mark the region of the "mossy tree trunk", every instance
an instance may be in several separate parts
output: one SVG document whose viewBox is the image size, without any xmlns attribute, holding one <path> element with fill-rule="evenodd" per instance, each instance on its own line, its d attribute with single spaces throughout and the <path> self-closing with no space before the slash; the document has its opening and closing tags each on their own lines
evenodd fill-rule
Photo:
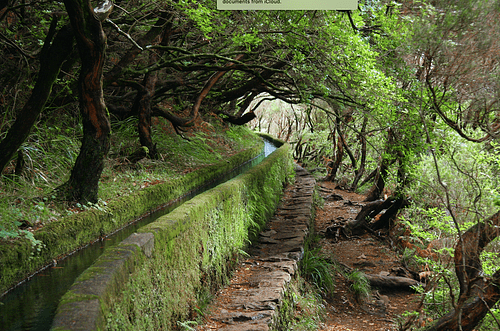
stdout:
<svg viewBox="0 0 500 331">
<path fill-rule="evenodd" d="M 69 180 L 63 187 L 66 198 L 70 200 L 84 202 L 96 202 L 98 197 L 98 182 L 104 166 L 104 159 L 109 151 L 110 127 L 103 96 L 102 83 L 103 66 L 105 60 L 106 38 L 101 23 L 96 16 L 89 0 L 65 0 L 64 3 L 68 13 L 77 43 L 82 65 L 78 85 L 80 110 L 82 118 L 83 132 L 82 145 Z"/>
</svg>

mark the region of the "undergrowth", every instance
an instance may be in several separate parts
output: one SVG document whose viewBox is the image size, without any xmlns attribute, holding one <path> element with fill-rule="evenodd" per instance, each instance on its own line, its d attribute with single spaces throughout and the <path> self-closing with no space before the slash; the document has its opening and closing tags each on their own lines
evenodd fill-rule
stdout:
<svg viewBox="0 0 500 331">
<path fill-rule="evenodd" d="M 317 239 L 313 237 L 313 238 L 307 240 L 304 247 L 304 255 L 299 264 L 300 275 L 306 279 L 310 283 L 321 293 L 326 296 L 330 296 L 335 291 L 334 266 L 328 259 L 320 255 L 320 247 L 313 247 Z"/>
<path fill-rule="evenodd" d="M 363 272 L 358 270 L 355 270 L 347 275 L 347 278 L 350 282 L 350 288 L 353 292 L 355 297 L 358 302 L 365 302 L 370 296 L 371 292 L 371 288 L 370 284 L 368 280 Z"/>
<path fill-rule="evenodd" d="M 78 212 L 94 208 L 104 208 L 109 201 L 132 193 L 152 185 L 162 183 L 216 162 L 241 150 L 255 145 L 257 137 L 244 127 L 228 127 L 217 121 L 211 123 L 203 122 L 181 136 L 175 133 L 168 121 L 159 119 L 154 126 L 152 135 L 160 156 L 156 160 L 144 158 L 134 162 L 130 160 L 130 156 L 141 147 L 137 135 L 137 118 L 112 122 L 111 146 L 99 184 L 99 203 L 84 205 L 57 201 L 53 191 L 67 180 L 79 152 L 81 135 L 81 126 L 72 119 L 62 117 L 57 120 L 49 119 L 37 124 L 30 136 L 20 149 L 23 156 L 24 164 L 22 173 L 14 174 L 16 159 L 12 160 L 0 177 L 0 240 L 10 240 L 23 236 L 31 241 L 34 249 L 44 249 L 33 237 L 33 231 L 49 223 Z"/>
<path fill-rule="evenodd" d="M 321 293 L 318 288 L 300 276 L 295 278 L 291 281 L 282 301 L 280 304 L 278 315 L 272 328 L 273 331 L 311 331 L 320 329 L 326 312 L 326 308 Z"/>
</svg>

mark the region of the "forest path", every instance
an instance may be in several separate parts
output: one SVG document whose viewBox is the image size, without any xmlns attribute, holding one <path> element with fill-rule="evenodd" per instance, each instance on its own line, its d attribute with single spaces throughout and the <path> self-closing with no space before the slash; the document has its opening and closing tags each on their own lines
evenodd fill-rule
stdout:
<svg viewBox="0 0 500 331">
<path fill-rule="evenodd" d="M 413 311 L 418 304 L 419 296 L 409 291 L 383 288 L 371 288 L 370 297 L 364 300 L 357 300 L 351 287 L 352 282 L 345 278 L 346 273 L 338 271 L 335 276 L 336 282 L 336 287 L 334 295 L 325 304 L 327 311 L 327 317 L 320 330 L 326 331 L 391 330 L 397 330 L 397 323 L 403 321 L 402 315 L 407 311 Z M 358 270 L 367 274 L 396 276 L 402 268 L 401 259 L 387 241 L 385 236 L 377 236 L 368 233 L 362 236 L 328 238 L 333 236 L 322 236 L 318 243 L 324 256 L 328 257 L 340 266 L 346 266 L 354 270 Z M 339 225 L 350 219 L 354 219 L 364 204 L 364 196 L 335 188 L 336 184 L 332 182 L 318 182 L 320 196 L 324 198 L 324 207 L 316 209 L 315 224 L 315 233 L 324 234 L 326 229 L 333 224 Z M 421 325 L 426 321 L 420 321 Z"/>
<path fill-rule="evenodd" d="M 260 234 L 258 242 L 248 249 L 249 257 L 240 262 L 231 280 L 230 284 L 218 292 L 208 312 L 204 315 L 205 323 L 196 330 L 253 331 L 269 331 L 269 325 L 277 317 L 280 304 L 284 298 L 287 286 L 298 270 L 298 263 L 303 255 L 305 242 L 310 230 L 313 212 L 313 195 L 316 183 L 312 175 L 300 166 L 295 165 L 295 183 L 286 187 L 284 194 L 273 217 L 267 222 L 266 227 Z"/>
<path fill-rule="evenodd" d="M 335 291 L 332 296 L 323 301 L 326 311 L 325 319 L 318 329 L 323 331 L 352 330 L 397 330 L 397 322 L 405 311 L 413 311 L 419 297 L 413 292 L 371 288 L 370 298 L 358 301 L 350 287 L 352 283 L 344 276 L 349 273 L 341 268 L 352 270 L 356 269 L 372 275 L 395 275 L 402 267 L 398 256 L 385 241 L 370 234 L 348 238 L 343 237 L 335 238 L 325 234 L 325 230 L 333 224 L 338 225 L 350 219 L 354 219 L 363 205 L 364 196 L 346 191 L 335 189 L 336 184 L 331 182 L 316 182 L 308 172 L 296 166 L 296 183 L 286 188 L 275 215 L 269 221 L 265 230 L 261 232 L 259 242 L 248 250 L 249 257 L 240 262 L 229 285 L 219 291 L 204 316 L 204 324 L 197 327 L 198 331 L 218 330 L 233 331 L 265 331 L 270 329 L 268 325 L 275 316 L 279 303 L 283 298 L 286 287 L 296 272 L 305 240 L 313 225 L 315 233 L 321 235 L 317 244 L 321 249 L 322 255 L 333 261 L 338 267 L 335 276 Z M 316 208 L 314 223 L 310 222 L 313 203 L 313 189 L 317 184 L 319 193 L 324 199 L 324 206 Z M 296 317 L 301 314 L 300 309 L 295 312 Z"/>
</svg>

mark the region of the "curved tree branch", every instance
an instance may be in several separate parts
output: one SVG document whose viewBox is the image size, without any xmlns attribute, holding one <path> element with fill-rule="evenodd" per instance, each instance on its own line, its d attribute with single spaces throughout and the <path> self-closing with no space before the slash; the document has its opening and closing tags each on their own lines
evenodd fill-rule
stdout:
<svg viewBox="0 0 500 331">
<path fill-rule="evenodd" d="M 463 132 L 459 125 L 448 117 L 446 115 L 442 110 L 438 102 L 436 94 L 434 88 L 430 82 L 429 77 L 426 78 L 426 83 L 430 92 L 431 91 L 433 108 L 448 126 L 458 133 L 461 137 L 469 141 L 479 143 L 485 141 L 492 136 L 488 132 L 484 138 L 477 139 L 470 137 Z"/>
</svg>

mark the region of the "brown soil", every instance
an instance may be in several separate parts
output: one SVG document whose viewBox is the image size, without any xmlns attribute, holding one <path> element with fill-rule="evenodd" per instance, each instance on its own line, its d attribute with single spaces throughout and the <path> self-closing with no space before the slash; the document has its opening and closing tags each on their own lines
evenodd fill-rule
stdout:
<svg viewBox="0 0 500 331">
<path fill-rule="evenodd" d="M 356 299 L 350 287 L 350 282 L 344 276 L 345 272 L 336 272 L 336 289 L 334 295 L 326 304 L 327 316 L 321 329 L 326 331 L 341 330 L 397 330 L 397 322 L 403 321 L 402 314 L 406 311 L 413 311 L 418 304 L 419 296 L 411 292 L 378 288 L 372 288 L 371 297 L 361 302 Z M 323 238 L 318 242 L 326 257 L 330 257 L 339 264 L 371 274 L 395 275 L 390 271 L 402 266 L 398 257 L 382 236 L 378 237 L 370 234 L 348 238 L 341 236 L 335 239 Z M 354 219 L 363 205 L 364 196 L 346 191 L 335 189 L 336 184 L 331 182 L 319 182 L 320 196 L 326 198 L 322 209 L 318 208 L 316 212 L 315 225 L 315 232 L 321 234 L 334 222 L 338 224 L 349 219 Z M 327 198 L 332 194 L 342 195 L 343 200 L 333 201 Z"/>
<path fill-rule="evenodd" d="M 338 239 L 322 238 L 318 243 L 324 256 L 330 259 L 340 266 L 335 276 L 335 291 L 333 296 L 324 302 L 326 309 L 326 315 L 319 331 L 353 331 L 398 330 L 398 322 L 403 323 L 407 320 L 401 316 L 407 311 L 413 311 L 418 305 L 419 296 L 413 292 L 380 288 L 372 288 L 370 299 L 359 302 L 350 288 L 351 282 L 344 276 L 348 273 L 343 269 L 342 265 L 371 274 L 396 275 L 390 271 L 402 267 L 398 255 L 385 240 L 384 236 L 378 237 L 370 234 L 348 238 L 340 235 Z M 318 182 L 320 195 L 325 198 L 323 208 L 316 208 L 315 225 L 315 232 L 321 235 L 332 224 L 340 225 L 349 219 L 354 219 L 363 205 L 364 196 L 343 190 L 335 189 L 336 184 L 331 182 Z M 218 311 L 229 299 L 235 289 L 227 287 L 220 290 L 211 306 L 210 313 L 205 314 L 205 324 L 196 330 L 218 330 L 227 325 L 209 317 Z M 250 258 L 240 262 L 230 284 L 238 284 L 236 290 L 243 290 L 249 288 L 249 278 L 254 260 Z M 327 197 L 336 194 L 343 196 L 342 200 L 334 201 Z M 287 189 L 282 200 L 291 199 L 291 192 Z M 423 326 L 426 321 L 420 321 L 418 325 Z"/>
</svg>

